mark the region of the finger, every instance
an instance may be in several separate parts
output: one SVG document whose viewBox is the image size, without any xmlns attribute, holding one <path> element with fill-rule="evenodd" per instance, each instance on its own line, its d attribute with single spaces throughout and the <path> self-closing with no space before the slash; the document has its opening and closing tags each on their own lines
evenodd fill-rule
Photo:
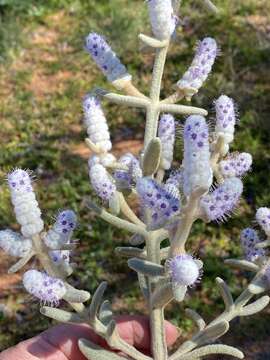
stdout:
<svg viewBox="0 0 270 360">
<path fill-rule="evenodd" d="M 35 360 L 39 359 L 54 360 L 85 360 L 85 357 L 81 354 L 77 343 L 80 338 L 85 338 L 103 346 L 105 345 L 104 340 L 98 336 L 86 325 L 66 324 L 62 324 L 46 331 L 37 337 L 21 343 L 15 347 L 2 353 L 0 356 L 0 360 L 16 360 L 20 357 L 20 360 Z M 127 317 L 118 317 L 117 320 L 119 335 L 130 344 L 141 349 L 149 349 L 150 339 L 149 322 L 147 318 L 139 316 L 135 317 L 125 316 Z M 166 322 L 166 337 L 169 345 L 171 345 L 176 339 L 178 335 L 176 328 L 172 325 Z"/>
<path fill-rule="evenodd" d="M 140 349 L 148 350 L 150 346 L 151 341 L 150 336 L 149 319 L 143 316 L 132 316 L 134 317 L 126 316 L 119 316 L 117 319 L 118 331 L 120 336 L 126 341 L 130 344 Z M 175 342 L 178 337 L 178 331 L 175 326 L 170 323 L 166 321 L 165 324 L 165 328 L 166 340 L 169 347 Z"/>
</svg>

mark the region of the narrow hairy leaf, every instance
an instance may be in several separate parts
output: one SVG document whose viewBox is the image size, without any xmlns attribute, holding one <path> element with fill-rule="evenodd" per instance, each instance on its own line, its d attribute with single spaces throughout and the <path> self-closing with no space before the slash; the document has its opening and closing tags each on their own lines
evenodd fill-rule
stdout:
<svg viewBox="0 0 270 360">
<path fill-rule="evenodd" d="M 160 276 L 164 276 L 165 272 L 164 266 L 158 265 L 149 261 L 144 260 L 136 258 L 131 258 L 133 259 L 128 260 L 128 266 L 132 269 L 147 276 L 153 276 L 151 277 Z"/>
<path fill-rule="evenodd" d="M 95 344 L 88 340 L 84 339 L 80 339 L 78 342 L 79 348 L 80 350 L 87 359 L 92 360 L 125 360 L 126 358 L 120 356 L 113 352 L 106 350 L 103 348 Z"/>
</svg>

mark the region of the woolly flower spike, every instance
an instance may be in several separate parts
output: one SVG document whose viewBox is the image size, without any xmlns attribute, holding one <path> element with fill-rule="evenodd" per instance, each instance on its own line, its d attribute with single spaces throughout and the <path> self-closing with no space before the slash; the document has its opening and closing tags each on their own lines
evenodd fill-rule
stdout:
<svg viewBox="0 0 270 360">
<path fill-rule="evenodd" d="M 233 153 L 227 157 L 228 158 L 220 162 L 219 167 L 221 175 L 225 178 L 230 177 L 240 177 L 250 170 L 252 163 L 252 156 L 248 153 Z"/>
<path fill-rule="evenodd" d="M 243 184 L 241 180 L 235 177 L 227 179 L 216 189 L 211 193 L 202 197 L 200 202 L 201 208 L 204 212 L 208 219 L 212 221 L 215 220 L 222 220 L 233 211 L 239 201 L 240 198 L 243 191 Z"/>
<path fill-rule="evenodd" d="M 187 93 L 189 98 L 193 95 L 196 94 L 201 87 L 211 71 L 216 57 L 218 52 L 217 45 L 216 41 L 212 38 L 208 37 L 199 42 L 196 52 L 195 56 L 191 65 L 187 71 L 182 78 L 178 81 L 177 85 L 179 89 Z M 185 90 L 191 90 L 188 92 Z"/>
<path fill-rule="evenodd" d="M 118 170 L 114 172 L 114 178 L 118 187 L 123 188 L 130 188 L 136 179 L 142 176 L 142 171 L 141 171 L 138 159 L 135 158 L 133 154 L 129 153 L 126 154 L 125 154 L 119 159 L 118 163 L 127 167 L 128 168 L 127 172 L 126 170 Z"/>
<path fill-rule="evenodd" d="M 126 67 L 124 66 L 103 37 L 96 33 L 90 33 L 87 37 L 85 47 L 90 54 L 97 65 L 99 67 L 110 82 L 121 79 L 126 80 L 131 80 L 131 75 L 127 71 Z"/>
<path fill-rule="evenodd" d="M 184 131 L 184 172 L 183 174 L 184 182 L 183 186 L 185 195 L 188 196 L 198 187 L 202 187 L 209 188 L 212 184 L 213 176 L 210 164 L 210 153 L 208 135 L 208 127 L 204 117 L 197 115 L 188 117 L 186 121 Z"/>
<path fill-rule="evenodd" d="M 175 30 L 176 26 L 178 22 L 178 18 L 174 15 L 173 11 L 172 2 L 171 0 L 148 0 L 148 6 L 150 19 L 152 27 L 153 34 L 160 40 L 164 40 L 168 39 L 172 35 Z"/>
<path fill-rule="evenodd" d="M 114 194 L 116 191 L 116 187 L 106 170 L 102 165 L 98 164 L 92 166 L 89 171 L 89 175 L 91 183 L 95 191 L 100 198 L 106 201 L 110 200 L 110 199 Z"/>
<path fill-rule="evenodd" d="M 258 234 L 254 229 L 250 228 L 245 228 L 241 233 L 240 237 L 242 246 L 244 250 L 245 254 L 247 260 L 252 262 L 265 255 L 265 251 L 262 249 L 257 249 L 256 246 L 260 241 Z"/>
<path fill-rule="evenodd" d="M 46 273 L 43 273 L 36 270 L 29 270 L 24 274 L 23 279 L 23 284 L 26 290 L 32 295 L 36 297 L 43 303 L 48 303 L 51 305 L 58 305 L 60 300 L 65 296 L 66 290 L 65 286 L 62 280 L 48 276 Z"/>
<path fill-rule="evenodd" d="M 62 245 L 69 243 L 72 236 L 73 232 L 76 227 L 77 223 L 77 218 L 75 213 L 71 210 L 64 210 L 59 213 L 53 226 L 48 232 L 45 236 L 44 241 L 47 246 L 52 249 L 60 249 Z"/>
<path fill-rule="evenodd" d="M 26 239 L 24 238 L 19 234 L 11 230 L 7 229 L 7 230 L 0 231 L 0 248 L 2 248 L 5 252 L 11 256 L 18 257 L 24 257 L 32 248 L 32 242 L 30 239 Z"/>
<path fill-rule="evenodd" d="M 146 177 L 137 180 L 137 191 L 139 195 L 142 204 L 148 208 L 152 209 L 152 219 L 154 224 L 165 222 L 175 215 L 179 213 L 180 207 L 179 199 L 169 192 L 163 187 L 150 178 Z"/>
<path fill-rule="evenodd" d="M 228 144 L 232 142 L 234 138 L 234 134 L 236 121 L 236 113 L 234 103 L 232 99 L 225 95 L 221 95 L 215 102 L 216 119 L 216 123 L 215 132 L 217 136 L 222 135 L 226 144 Z"/>
<path fill-rule="evenodd" d="M 110 139 L 110 135 L 106 119 L 101 106 L 99 99 L 95 96 L 88 94 L 84 99 L 83 103 L 84 117 L 84 122 L 87 129 L 87 133 L 91 141 L 96 145 L 104 152 L 111 150 L 112 146 Z"/>
<path fill-rule="evenodd" d="M 269 235 L 270 237 L 270 209 L 265 207 L 261 208 L 259 208 L 256 213 L 256 219 L 258 223 L 262 228 L 268 237 Z"/>
<path fill-rule="evenodd" d="M 196 262 L 192 256 L 187 254 L 181 254 L 183 255 L 178 255 L 168 261 L 169 272 L 171 276 L 172 282 L 178 285 L 188 286 L 192 286 L 193 285 L 197 282 L 200 277 L 200 270 Z"/>
<path fill-rule="evenodd" d="M 15 213 L 18 223 L 22 226 L 21 229 L 22 234 L 26 237 L 31 237 L 39 233 L 43 230 L 44 224 L 41 218 L 41 212 L 38 205 L 31 183 L 31 179 L 28 172 L 19 168 L 8 174 L 8 182 L 11 194 L 11 198 Z"/>
<path fill-rule="evenodd" d="M 173 159 L 173 154 L 175 139 L 175 120 L 173 116 L 169 114 L 166 114 L 161 117 L 159 124 L 158 133 L 158 137 L 160 138 L 162 145 L 162 149 L 161 164 L 162 168 L 166 170 L 170 169 Z"/>
</svg>

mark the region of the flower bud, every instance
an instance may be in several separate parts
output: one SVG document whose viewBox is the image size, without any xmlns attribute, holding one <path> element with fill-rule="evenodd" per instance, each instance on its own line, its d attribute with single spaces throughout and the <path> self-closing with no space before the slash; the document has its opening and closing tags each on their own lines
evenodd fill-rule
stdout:
<svg viewBox="0 0 270 360">
<path fill-rule="evenodd" d="M 174 15 L 173 7 L 171 0 L 148 0 L 148 7 L 150 19 L 151 24 L 153 33 L 157 39 L 162 40 L 169 39 L 174 32 L 179 19 Z"/>
<path fill-rule="evenodd" d="M 91 141 L 96 145 L 104 152 L 111 150 L 112 146 L 110 138 L 110 135 L 106 119 L 99 100 L 97 97 L 89 94 L 84 98 L 83 104 L 84 116 L 84 121 L 87 131 L 87 133 Z"/>
<path fill-rule="evenodd" d="M 240 237 L 242 246 L 245 253 L 245 256 L 248 261 L 252 261 L 252 262 L 265 255 L 265 251 L 264 250 L 259 248 L 257 250 L 256 246 L 260 241 L 257 231 L 251 228 L 245 228 L 241 233 Z"/>
<path fill-rule="evenodd" d="M 47 246 L 52 249 L 59 249 L 65 244 L 69 243 L 72 236 L 73 232 L 76 227 L 77 223 L 77 218 L 75 213 L 71 210 L 64 210 L 59 213 L 53 226 L 48 232 L 45 237 L 44 241 Z"/>
<path fill-rule="evenodd" d="M 116 191 L 116 187 L 111 178 L 104 167 L 100 164 L 96 164 L 90 168 L 89 173 L 90 180 L 94 190 L 101 199 L 105 201 L 109 201 L 112 197 Z"/>
<path fill-rule="evenodd" d="M 182 78 L 178 81 L 177 85 L 179 89 L 185 92 L 185 90 L 191 90 L 187 93 L 190 97 L 197 93 L 199 89 L 200 89 L 210 73 L 216 57 L 218 52 L 217 45 L 216 41 L 212 38 L 208 37 L 199 42 L 196 53 L 191 65 Z"/>
<path fill-rule="evenodd" d="M 225 220 L 226 216 L 230 215 L 237 205 L 243 191 L 243 184 L 241 180 L 235 177 L 227 179 L 217 188 L 209 194 L 202 197 L 200 203 L 201 209 L 209 220 L 209 221 L 218 220 Z"/>
<path fill-rule="evenodd" d="M 26 290 L 32 295 L 39 299 L 43 303 L 51 305 L 58 305 L 60 300 L 65 296 L 66 290 L 65 286 L 62 280 L 57 278 L 51 277 L 44 273 L 40 272 L 36 270 L 29 270 L 24 274 L 23 279 L 23 284 Z"/>
<path fill-rule="evenodd" d="M 22 236 L 19 234 L 9 229 L 5 230 L 0 231 L 0 248 L 2 248 L 4 252 L 11 256 L 18 257 L 24 257 L 32 248 L 32 242 L 30 239 L 26 239 Z"/>
<path fill-rule="evenodd" d="M 264 231 L 268 237 L 269 235 L 270 237 L 270 209 L 265 207 L 261 207 L 263 208 L 259 208 L 256 213 L 256 219 L 258 223 Z"/>
<path fill-rule="evenodd" d="M 90 54 L 97 65 L 101 70 L 110 82 L 122 79 L 125 80 L 131 80 L 131 75 L 127 71 L 126 67 L 124 66 L 103 37 L 96 33 L 90 33 L 87 37 L 85 47 Z"/>
<path fill-rule="evenodd" d="M 168 220 L 175 215 L 179 214 L 180 208 L 180 203 L 179 198 L 174 197 L 173 194 L 169 193 L 164 187 L 160 185 L 150 178 L 145 177 L 138 180 L 137 185 L 137 191 L 140 198 L 141 203 L 146 207 L 152 210 L 152 220 L 154 224 L 162 223 Z"/>
<path fill-rule="evenodd" d="M 252 156 L 248 153 L 232 153 L 224 160 L 219 163 L 219 169 L 221 174 L 224 178 L 233 177 L 241 177 L 247 173 L 250 169 L 252 164 Z"/>
<path fill-rule="evenodd" d="M 215 102 L 216 120 L 216 125 L 215 129 L 216 137 L 223 136 L 225 143 L 228 144 L 232 142 L 234 138 L 235 127 L 236 121 L 236 113 L 234 103 L 232 99 L 225 95 L 221 95 Z"/>
<path fill-rule="evenodd" d="M 184 195 L 189 196 L 196 188 L 201 187 L 210 188 L 213 180 L 213 175 L 210 163 L 210 155 L 208 126 L 207 125 L 204 117 L 197 115 L 192 115 L 186 121 L 184 131 L 184 162 L 183 160 L 184 170 L 183 176 L 184 182 L 183 186 L 184 188 Z"/>
<path fill-rule="evenodd" d="M 41 218 L 41 212 L 32 187 L 31 180 L 28 172 L 21 169 L 17 169 L 12 172 L 8 174 L 8 182 L 10 190 L 11 196 L 11 200 L 14 207 L 14 211 L 18 222 L 21 226 L 21 230 L 22 234 L 26 237 L 31 237 L 39 233 L 43 230 L 44 224 Z"/>
<path fill-rule="evenodd" d="M 173 159 L 173 155 L 175 139 L 175 120 L 173 116 L 169 114 L 167 114 L 162 116 L 159 122 L 158 135 L 161 141 L 162 147 L 161 164 L 160 164 L 162 168 L 166 170 L 170 169 Z"/>
<path fill-rule="evenodd" d="M 191 255 L 185 254 L 181 254 L 183 255 L 178 255 L 167 261 L 170 275 L 173 283 L 184 286 L 192 286 L 197 282 L 200 277 L 200 270 L 197 263 Z"/>
</svg>

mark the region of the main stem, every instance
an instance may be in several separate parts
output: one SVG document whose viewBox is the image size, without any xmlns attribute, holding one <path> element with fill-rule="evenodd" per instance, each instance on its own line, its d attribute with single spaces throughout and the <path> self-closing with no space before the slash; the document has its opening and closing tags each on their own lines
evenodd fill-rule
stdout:
<svg viewBox="0 0 270 360">
<path fill-rule="evenodd" d="M 151 101 L 147 109 L 145 134 L 144 143 L 144 151 L 152 139 L 156 137 L 159 117 L 159 111 L 158 107 L 160 99 L 160 94 L 162 78 L 169 44 L 164 47 L 156 50 L 155 60 L 150 93 L 150 99 Z M 155 360 L 167 360 L 167 348 L 165 335 L 164 316 L 164 309 L 150 309 L 151 345 L 152 351 L 152 355 Z M 160 243 L 156 232 L 150 232 L 146 238 L 147 259 L 152 262 L 159 264 L 160 262 Z M 155 282 L 149 278 L 149 287 L 150 293 L 154 290 Z M 151 303 L 151 299 L 149 299 L 149 304 Z"/>
</svg>

